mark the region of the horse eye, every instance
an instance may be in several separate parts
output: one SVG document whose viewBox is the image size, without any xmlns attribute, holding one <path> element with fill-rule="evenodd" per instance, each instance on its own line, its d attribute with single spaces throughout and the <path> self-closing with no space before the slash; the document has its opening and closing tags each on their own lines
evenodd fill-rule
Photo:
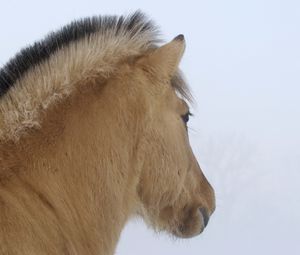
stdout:
<svg viewBox="0 0 300 255">
<path fill-rule="evenodd" d="M 184 122 L 186 125 L 189 120 L 189 116 L 193 116 L 192 115 L 189 111 L 187 113 L 181 116 L 183 121 L 184 121 Z"/>
</svg>

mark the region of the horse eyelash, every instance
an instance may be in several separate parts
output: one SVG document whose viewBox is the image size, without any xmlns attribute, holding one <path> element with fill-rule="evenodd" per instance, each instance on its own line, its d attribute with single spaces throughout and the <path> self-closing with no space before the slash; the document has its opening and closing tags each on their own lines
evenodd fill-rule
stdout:
<svg viewBox="0 0 300 255">
<path fill-rule="evenodd" d="M 194 115 L 191 111 L 190 113 L 190 109 L 186 114 L 189 116 L 193 117 Z"/>
</svg>

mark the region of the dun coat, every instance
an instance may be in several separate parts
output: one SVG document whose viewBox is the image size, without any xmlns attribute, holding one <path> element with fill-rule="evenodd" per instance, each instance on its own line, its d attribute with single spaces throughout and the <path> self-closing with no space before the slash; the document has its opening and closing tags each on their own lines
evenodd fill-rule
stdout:
<svg viewBox="0 0 300 255">
<path fill-rule="evenodd" d="M 109 255 L 113 254 L 121 232 L 129 218 L 140 215 L 155 230 L 168 232 L 176 236 L 185 238 L 195 236 L 203 231 L 215 206 L 213 189 L 204 176 L 189 145 L 187 126 L 189 111 L 187 102 L 190 94 L 178 70 L 178 66 L 185 48 L 185 41 L 182 35 L 160 47 L 155 26 L 138 12 L 128 17 L 97 17 L 74 22 L 22 51 L 0 70 L 0 255 L 31 255 L 54 254 L 59 255 L 100 254 Z"/>
</svg>

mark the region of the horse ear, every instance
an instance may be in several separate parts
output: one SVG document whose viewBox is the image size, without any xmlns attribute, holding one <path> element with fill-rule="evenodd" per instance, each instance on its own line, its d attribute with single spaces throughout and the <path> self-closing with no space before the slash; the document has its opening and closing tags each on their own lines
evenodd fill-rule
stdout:
<svg viewBox="0 0 300 255">
<path fill-rule="evenodd" d="M 179 35 L 170 42 L 156 49 L 150 53 L 145 57 L 143 62 L 152 70 L 157 74 L 160 74 L 164 76 L 171 77 L 176 73 L 179 63 L 183 55 L 185 48 L 185 40 L 183 35 Z"/>
</svg>

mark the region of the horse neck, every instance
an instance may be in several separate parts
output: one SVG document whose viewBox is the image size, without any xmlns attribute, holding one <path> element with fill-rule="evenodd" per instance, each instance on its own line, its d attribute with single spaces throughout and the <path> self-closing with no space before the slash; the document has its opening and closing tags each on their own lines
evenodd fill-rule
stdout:
<svg viewBox="0 0 300 255">
<path fill-rule="evenodd" d="M 135 189 L 138 179 L 137 167 L 134 160 L 135 156 L 137 133 L 129 114 L 126 117 L 126 103 L 116 104 L 117 96 L 113 98 L 111 89 L 103 90 L 98 90 L 80 92 L 66 100 L 46 114 L 39 132 L 30 134 L 18 148 L 19 165 L 23 170 L 19 171 L 17 175 L 18 187 L 22 187 L 27 193 L 40 198 L 29 204 L 41 211 L 46 210 L 53 216 L 55 224 L 54 228 L 61 229 L 61 233 L 68 244 L 68 249 L 90 254 L 102 252 L 101 254 L 109 254 L 113 253 L 121 231 L 129 216 L 134 212 L 136 204 Z M 41 214 L 39 220 L 35 214 L 36 224 L 47 219 Z M 110 98 L 109 102 L 102 98 Z"/>
</svg>

